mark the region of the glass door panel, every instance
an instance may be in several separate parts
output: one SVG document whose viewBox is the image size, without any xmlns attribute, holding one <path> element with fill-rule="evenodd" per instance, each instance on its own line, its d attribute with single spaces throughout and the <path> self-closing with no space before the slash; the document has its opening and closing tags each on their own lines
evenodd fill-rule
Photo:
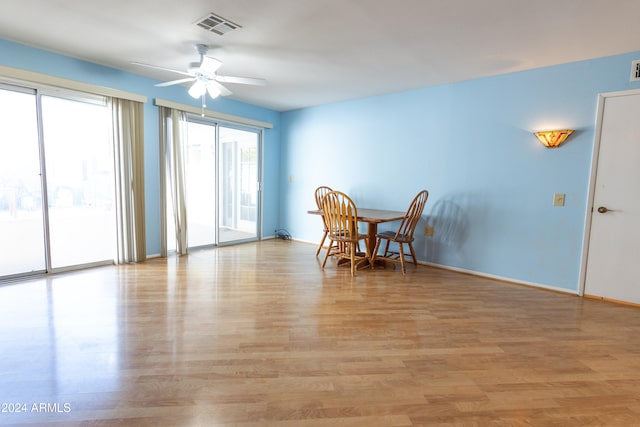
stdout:
<svg viewBox="0 0 640 427">
<path fill-rule="evenodd" d="M 51 262 L 51 268 L 56 268 L 114 260 L 116 231 L 115 226 L 113 160 L 110 138 L 110 111 L 106 105 L 46 96 L 42 96 L 43 132 L 44 138 Z"/>
<path fill-rule="evenodd" d="M 0 89 L 0 242 L 0 277 L 44 271 L 46 267 L 40 165 L 40 161 L 35 94 L 24 93 Z"/>
<path fill-rule="evenodd" d="M 258 227 L 258 183 L 259 133 L 255 131 L 244 130 L 220 126 L 219 131 L 220 172 L 219 179 L 220 196 L 219 205 L 220 218 L 219 231 L 219 243 L 223 244 L 235 241 L 256 239 Z"/>
<path fill-rule="evenodd" d="M 187 231 L 187 243 L 190 248 L 214 245 L 216 244 L 216 222 L 215 159 L 216 125 L 200 123 L 189 121 L 187 127 L 187 138 L 185 158 L 186 165 L 185 170 L 186 193 Z"/>
</svg>

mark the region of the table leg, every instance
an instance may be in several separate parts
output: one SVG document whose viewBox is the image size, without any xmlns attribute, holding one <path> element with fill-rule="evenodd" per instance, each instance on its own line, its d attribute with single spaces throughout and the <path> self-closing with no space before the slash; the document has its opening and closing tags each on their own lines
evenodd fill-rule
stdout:
<svg viewBox="0 0 640 427">
<path fill-rule="evenodd" d="M 370 256 L 372 256 L 375 249 L 376 243 L 376 239 L 378 224 L 371 222 L 367 222 L 367 230 L 368 240 L 367 244 Z M 371 264 L 368 260 L 360 265 L 363 267 L 372 267 L 372 268 L 381 267 L 385 268 L 390 267 L 395 268 L 394 264 L 381 259 L 377 259 L 373 266 Z"/>
<path fill-rule="evenodd" d="M 377 223 L 376 223 L 371 222 L 367 223 L 367 229 L 368 241 L 367 245 L 369 250 L 369 254 L 372 255 L 375 248 L 376 242 L 377 228 Z"/>
</svg>

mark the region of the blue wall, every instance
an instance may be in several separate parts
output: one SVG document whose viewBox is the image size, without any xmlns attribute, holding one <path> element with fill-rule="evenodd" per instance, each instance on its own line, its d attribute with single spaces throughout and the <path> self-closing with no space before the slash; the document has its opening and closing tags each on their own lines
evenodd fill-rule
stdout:
<svg viewBox="0 0 640 427">
<path fill-rule="evenodd" d="M 263 229 L 267 237 L 275 228 L 285 228 L 297 239 L 318 242 L 320 235 L 320 219 L 305 212 L 314 207 L 313 190 L 321 184 L 348 192 L 359 206 L 403 210 L 421 188 L 431 191 L 423 222 L 418 227 L 415 245 L 419 260 L 524 282 L 577 292 L 584 230 L 598 93 L 640 88 L 640 83 L 629 83 L 630 61 L 640 58 L 638 52 L 500 76 L 280 113 L 223 98 L 209 102 L 209 109 L 273 123 L 275 128 L 265 131 L 264 152 L 264 196 Z M 155 88 L 151 79 L 6 41 L 0 40 L 0 64 L 146 95 L 150 99 L 145 107 L 145 172 L 148 254 L 159 254 L 159 186 L 158 115 L 152 99 L 156 97 L 198 106 L 182 87 Z M 545 149 L 530 131 L 555 128 L 577 129 L 564 145 L 555 150 Z M 566 193 L 566 207 L 552 207 L 553 193 Z M 435 236 L 426 237 L 420 232 L 426 223 L 435 227 Z"/>
<path fill-rule="evenodd" d="M 576 292 L 579 288 L 579 278 L 598 93 L 639 88 L 640 84 L 629 82 L 631 60 L 640 58 L 636 53 L 568 64 L 424 89 L 333 104 L 282 113 L 281 224 L 297 239 L 319 242 L 321 225 L 318 217 L 306 214 L 307 210 L 314 207 L 313 190 L 321 184 L 347 192 L 358 206 L 399 210 L 405 210 L 416 193 L 423 188 L 430 191 L 423 222 L 419 224 L 414 245 L 420 260 L 523 282 Z M 576 129 L 563 146 L 556 149 L 545 149 L 531 132 L 537 129 Z M 557 208 L 552 205 L 554 193 L 566 193 L 566 206 Z M 426 223 L 435 226 L 435 236 L 426 238 L 421 231 Z"/>
<path fill-rule="evenodd" d="M 14 43 L 0 39 L 0 64 L 12 67 L 131 92 L 148 96 L 148 101 L 145 106 L 145 170 L 147 253 L 151 255 L 160 254 L 159 163 L 159 152 L 158 147 L 159 135 L 158 110 L 152 103 L 155 97 L 190 105 L 199 106 L 199 100 L 195 100 L 188 95 L 185 88 L 181 86 L 158 88 L 153 85 L 159 82 L 133 74 Z M 264 140 L 264 175 L 263 196 L 264 200 L 263 223 L 266 236 L 278 227 L 279 201 L 280 123 L 280 113 L 266 109 L 224 98 L 208 101 L 208 109 L 262 121 L 273 123 L 274 127 L 265 131 Z"/>
</svg>

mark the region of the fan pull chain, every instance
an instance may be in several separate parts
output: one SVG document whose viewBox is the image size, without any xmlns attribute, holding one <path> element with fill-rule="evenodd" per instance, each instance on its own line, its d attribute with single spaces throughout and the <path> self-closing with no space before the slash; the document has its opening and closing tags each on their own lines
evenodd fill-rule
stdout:
<svg viewBox="0 0 640 427">
<path fill-rule="evenodd" d="M 202 106 L 201 117 L 205 117 L 205 113 L 204 111 L 206 107 L 206 96 L 204 93 L 202 96 Z"/>
</svg>

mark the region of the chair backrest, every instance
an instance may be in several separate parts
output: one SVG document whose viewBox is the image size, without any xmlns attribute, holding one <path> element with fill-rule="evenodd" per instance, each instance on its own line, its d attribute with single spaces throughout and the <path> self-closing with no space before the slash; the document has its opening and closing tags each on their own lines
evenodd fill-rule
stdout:
<svg viewBox="0 0 640 427">
<path fill-rule="evenodd" d="M 357 211 L 355 203 L 344 193 L 337 191 L 330 191 L 324 197 L 322 203 L 323 216 L 324 216 L 328 231 L 331 235 L 347 240 L 355 240 L 358 236 Z"/>
<path fill-rule="evenodd" d="M 330 187 L 326 186 L 321 186 L 315 189 L 315 198 L 317 206 L 318 209 L 322 210 L 322 201 L 325 195 L 330 192 L 333 191 Z M 328 228 L 325 217 L 326 216 L 322 215 L 323 227 L 324 225 L 325 230 L 328 230 Z"/>
<path fill-rule="evenodd" d="M 322 209 L 322 201 L 325 195 L 329 192 L 333 191 L 331 187 L 325 186 L 321 186 L 315 189 L 315 198 L 316 204 L 318 209 Z"/>
<path fill-rule="evenodd" d="M 396 238 L 403 236 L 412 239 L 417 224 L 423 212 L 428 196 L 428 190 L 421 190 L 415 197 L 411 203 L 401 224 L 396 234 Z"/>
</svg>

